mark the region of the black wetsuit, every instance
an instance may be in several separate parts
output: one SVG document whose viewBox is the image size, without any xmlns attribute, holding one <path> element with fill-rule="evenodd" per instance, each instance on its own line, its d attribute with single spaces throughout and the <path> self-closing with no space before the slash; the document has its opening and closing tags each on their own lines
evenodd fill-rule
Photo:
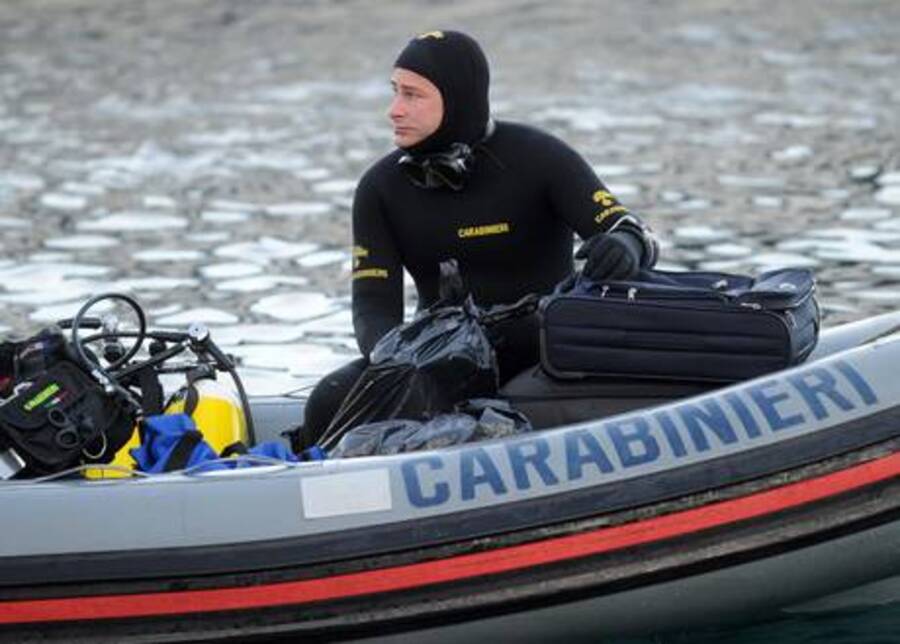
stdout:
<svg viewBox="0 0 900 644">
<path fill-rule="evenodd" d="M 645 237 L 638 220 L 610 194 L 585 160 L 561 140 L 535 128 L 501 121 L 488 139 L 475 146 L 475 165 L 461 192 L 447 188 L 427 190 L 411 184 L 397 164 L 402 150 L 385 156 L 363 176 L 357 188 L 353 211 L 353 322 L 360 350 L 366 356 L 382 335 L 403 320 L 403 267 L 410 273 L 416 285 L 421 308 L 438 300 L 439 262 L 455 257 L 477 304 L 484 306 L 512 302 L 529 293 L 546 293 L 573 271 L 573 232 L 584 238 L 625 225 Z M 644 264 L 653 263 L 655 251 L 644 252 Z"/>
<path fill-rule="evenodd" d="M 399 165 L 402 149 L 387 155 L 367 171 L 358 184 L 353 207 L 353 318 L 356 337 L 363 356 L 367 356 L 382 335 L 403 321 L 403 268 L 411 274 L 417 288 L 420 309 L 438 300 L 440 261 L 455 258 L 476 302 L 483 306 L 514 302 L 526 293 L 549 293 L 557 283 L 573 272 L 573 232 L 582 238 L 619 228 L 634 232 L 644 242 L 643 265 L 654 263 L 657 248 L 638 219 L 615 199 L 583 158 L 562 141 L 540 130 L 520 124 L 499 121 L 490 137 L 474 146 L 475 162 L 462 190 L 420 188 L 412 184 Z M 539 337 L 535 315 L 501 326 L 498 353 L 501 383 L 538 360 Z M 364 357 L 325 377 L 309 399 L 305 430 L 314 437 L 322 431 L 344 396 L 368 363 Z"/>
</svg>

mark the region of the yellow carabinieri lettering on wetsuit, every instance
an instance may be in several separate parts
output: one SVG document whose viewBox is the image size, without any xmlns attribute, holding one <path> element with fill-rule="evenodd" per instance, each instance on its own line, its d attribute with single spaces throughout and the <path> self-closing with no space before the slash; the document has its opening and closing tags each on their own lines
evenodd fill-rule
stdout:
<svg viewBox="0 0 900 644">
<path fill-rule="evenodd" d="M 601 189 L 594 192 L 592 196 L 593 201 L 605 208 L 594 217 L 595 222 L 600 224 L 610 216 L 619 213 L 628 213 L 628 209 L 618 203 L 614 195 L 607 191 Z"/>
<path fill-rule="evenodd" d="M 510 233 L 510 224 L 507 222 L 498 222 L 500 223 L 486 225 L 460 228 L 457 232 L 459 239 L 504 234 Z"/>
<path fill-rule="evenodd" d="M 352 273 L 352 280 L 370 278 L 377 278 L 384 279 L 388 278 L 388 270 L 381 268 L 371 268 L 367 269 L 357 270 Z"/>
</svg>

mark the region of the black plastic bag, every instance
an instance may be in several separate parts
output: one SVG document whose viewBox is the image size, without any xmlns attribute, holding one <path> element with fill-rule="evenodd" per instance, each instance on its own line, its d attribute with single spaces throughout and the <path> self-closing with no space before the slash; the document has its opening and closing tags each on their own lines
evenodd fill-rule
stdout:
<svg viewBox="0 0 900 644">
<path fill-rule="evenodd" d="M 398 326 L 383 337 L 373 349 L 368 367 L 348 394 L 320 441 L 320 445 L 326 449 L 333 446 L 344 432 L 359 425 L 394 418 L 423 420 L 451 410 L 457 402 L 471 398 L 494 396 L 498 386 L 498 370 L 495 353 L 478 317 L 478 311 L 469 298 L 462 306 L 429 309 L 411 323 Z"/>
<path fill-rule="evenodd" d="M 319 440 L 319 446 L 327 450 L 334 448 L 345 433 L 356 426 L 397 418 L 422 421 L 453 411 L 456 404 L 469 399 L 491 397 L 497 393 L 499 374 L 496 355 L 490 337 L 490 328 L 502 321 L 533 312 L 537 305 L 538 296 L 529 296 L 512 305 L 480 309 L 469 295 L 465 295 L 465 287 L 454 259 L 441 264 L 441 301 L 418 315 L 412 322 L 395 327 L 376 344 L 370 356 L 370 364 L 347 395 L 328 427 Z"/>
<path fill-rule="evenodd" d="M 501 438 L 532 431 L 532 426 L 525 416 L 511 407 L 507 401 L 488 399 L 475 399 L 459 405 L 456 413 L 442 414 L 426 421 L 399 419 L 381 421 L 356 427 L 345 434 L 337 445 L 329 454 L 329 458 L 343 458 L 376 455 L 385 455 L 416 451 L 436 449 L 459 444 Z"/>
</svg>

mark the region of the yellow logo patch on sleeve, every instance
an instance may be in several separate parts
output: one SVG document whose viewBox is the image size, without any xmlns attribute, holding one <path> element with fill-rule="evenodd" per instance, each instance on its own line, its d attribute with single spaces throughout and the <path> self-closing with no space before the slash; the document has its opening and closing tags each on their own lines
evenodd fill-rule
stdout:
<svg viewBox="0 0 900 644">
<path fill-rule="evenodd" d="M 598 190 L 594 192 L 592 197 L 594 202 L 599 204 L 604 207 L 612 206 L 617 203 L 616 198 L 609 192 L 605 190 Z"/>
<path fill-rule="evenodd" d="M 388 278 L 388 270 L 381 268 L 369 268 L 367 269 L 357 270 L 352 273 L 352 280 L 371 278 L 382 279 Z"/>
</svg>

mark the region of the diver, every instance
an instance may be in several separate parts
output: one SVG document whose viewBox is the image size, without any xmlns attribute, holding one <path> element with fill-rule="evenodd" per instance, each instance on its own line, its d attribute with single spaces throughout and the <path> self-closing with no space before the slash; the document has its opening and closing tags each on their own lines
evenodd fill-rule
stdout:
<svg viewBox="0 0 900 644">
<path fill-rule="evenodd" d="M 566 144 L 542 130 L 516 123 L 492 120 L 489 107 L 489 67 L 482 49 L 472 37 L 456 31 L 432 31 L 412 39 L 397 57 L 390 79 L 394 94 L 388 113 L 397 149 L 376 162 L 359 180 L 354 199 L 352 217 L 353 248 L 352 307 L 355 334 L 362 356 L 323 378 L 311 393 L 306 407 L 302 443 L 314 444 L 367 364 L 370 351 L 385 333 L 403 321 L 404 296 L 403 269 L 414 279 L 420 309 L 435 303 L 439 295 L 439 263 L 454 257 L 476 303 L 482 306 L 511 303 L 530 293 L 546 294 L 574 271 L 573 231 L 584 241 L 575 257 L 586 260 L 583 272 L 595 280 L 628 278 L 656 261 L 658 247 L 646 226 L 612 195 L 585 160 Z M 534 315 L 506 323 L 496 346 L 501 384 L 539 360 L 538 318 Z"/>
</svg>

